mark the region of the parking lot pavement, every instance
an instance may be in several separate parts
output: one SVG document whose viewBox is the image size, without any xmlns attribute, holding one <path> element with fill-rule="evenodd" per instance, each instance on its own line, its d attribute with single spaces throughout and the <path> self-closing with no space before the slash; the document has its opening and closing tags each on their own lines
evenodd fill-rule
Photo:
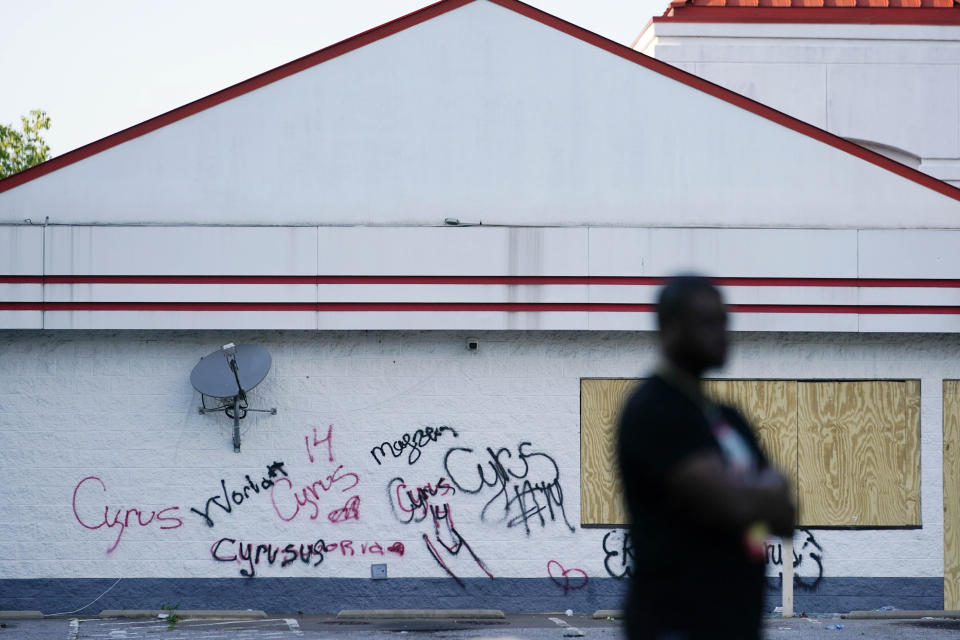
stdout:
<svg viewBox="0 0 960 640">
<path fill-rule="evenodd" d="M 958 637 L 960 630 L 960 620 L 952 619 L 889 620 L 851 620 L 836 618 L 770 618 L 765 621 L 766 640 L 811 640 L 851 638 L 864 638 L 880 640 L 938 640 Z"/>
<path fill-rule="evenodd" d="M 180 620 L 173 624 L 159 619 L 110 619 L 88 618 L 1 621 L 0 640 L 75 640 L 100 638 L 111 640 L 212 640 L 217 639 L 262 640 L 400 640 L 405 637 L 409 640 L 567 640 L 572 637 L 587 640 L 623 640 L 621 622 L 607 619 L 593 620 L 589 615 L 537 614 L 509 615 L 504 620 L 459 620 L 437 619 L 343 621 L 329 615 L 274 614 L 259 620 Z M 849 620 L 837 618 L 801 618 L 785 619 L 772 617 L 765 620 L 765 639 L 772 640 L 867 638 L 874 640 L 942 640 L 957 638 L 960 631 L 960 620 L 948 619 L 926 620 Z"/>
<path fill-rule="evenodd" d="M 173 622 L 157 619 L 110 619 L 88 618 L 28 620 L 16 620 L 4 621 L 5 627 L 0 627 L 0 640 L 69 640 L 92 639 L 123 640 L 212 640 L 229 638 L 239 640 L 283 640 L 304 637 L 295 619 L 272 617 L 267 619 L 221 620 L 182 620 Z"/>
</svg>

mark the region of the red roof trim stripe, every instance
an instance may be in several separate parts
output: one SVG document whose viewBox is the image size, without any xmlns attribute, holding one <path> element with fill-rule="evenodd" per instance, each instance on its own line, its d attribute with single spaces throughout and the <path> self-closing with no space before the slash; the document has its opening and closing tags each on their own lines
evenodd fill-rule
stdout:
<svg viewBox="0 0 960 640">
<path fill-rule="evenodd" d="M 629 304 L 607 303 L 419 303 L 415 302 L 381 303 L 346 302 L 342 303 L 274 303 L 252 302 L 234 303 L 212 302 L 0 302 L 0 310 L 40 311 L 265 311 L 348 312 L 352 311 L 369 312 L 383 311 L 392 312 L 420 311 L 569 312 L 654 312 L 656 305 L 649 303 Z M 838 305 L 730 304 L 726 308 L 733 313 L 914 315 L 960 315 L 960 306 L 872 305 Z"/>
<path fill-rule="evenodd" d="M 960 25 L 960 11 L 955 8 L 847 7 L 765 7 L 686 5 L 669 9 L 665 15 L 652 18 L 652 23 L 774 23 L 861 24 L 911 25 Z"/>
<path fill-rule="evenodd" d="M 434 4 L 237 84 L 26 170 L 0 180 L 0 193 L 78 161 L 308 68 L 458 8 L 477 0 L 442 0 Z M 496 4 L 703 92 L 860 158 L 960 202 L 960 189 L 776 110 L 681 70 L 516 0 L 488 0 Z"/>
<path fill-rule="evenodd" d="M 253 284 L 300 285 L 332 284 L 369 285 L 387 284 L 460 285 L 603 285 L 626 286 L 659 286 L 670 278 L 663 276 L 437 276 L 415 275 L 294 276 L 276 275 L 27 275 L 0 275 L 0 284 L 130 284 L 221 285 L 228 284 L 249 285 Z M 711 280 L 720 286 L 783 287 L 936 288 L 960 288 L 960 279 L 836 278 L 743 277 L 718 277 Z"/>
</svg>

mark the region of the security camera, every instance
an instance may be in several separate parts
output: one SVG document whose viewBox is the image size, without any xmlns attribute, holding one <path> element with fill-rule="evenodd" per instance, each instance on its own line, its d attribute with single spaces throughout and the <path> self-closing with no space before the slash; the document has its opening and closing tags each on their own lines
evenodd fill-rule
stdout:
<svg viewBox="0 0 960 640">
<path fill-rule="evenodd" d="M 477 351 L 479 347 L 479 341 L 475 338 L 468 338 L 466 344 L 467 349 L 470 351 Z"/>
</svg>

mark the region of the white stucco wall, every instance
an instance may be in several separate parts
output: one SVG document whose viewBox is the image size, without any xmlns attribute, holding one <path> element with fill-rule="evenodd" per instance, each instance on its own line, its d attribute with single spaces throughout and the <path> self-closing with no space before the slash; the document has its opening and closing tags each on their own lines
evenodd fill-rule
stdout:
<svg viewBox="0 0 960 640">
<path fill-rule="evenodd" d="M 485 447 L 507 447 L 516 465 L 518 444 L 551 457 L 532 459 L 529 478 L 537 482 L 559 481 L 568 528 L 558 510 L 542 524 L 533 516 L 528 535 L 522 525 L 507 527 L 496 488 L 472 496 L 460 490 L 430 500 L 451 505 L 458 530 L 493 575 L 501 577 L 546 577 L 549 561 L 582 570 L 591 578 L 606 577 L 602 540 L 607 530 L 579 528 L 579 380 L 583 377 L 635 377 L 654 362 L 654 341 L 649 333 L 529 332 L 480 332 L 478 352 L 465 350 L 466 334 L 454 332 L 262 332 L 7 332 L 0 334 L 0 461 L 9 472 L 0 493 L 0 510 L 4 515 L 0 569 L 6 578 L 81 577 L 239 577 L 240 563 L 214 561 L 210 545 L 225 537 L 255 544 L 353 540 L 354 556 L 331 550 L 318 568 L 297 562 L 284 567 L 261 560 L 255 575 L 369 577 L 371 563 L 387 562 L 390 577 L 442 577 L 446 575 L 428 553 L 420 535 L 433 533 L 432 520 L 402 525 L 391 511 L 387 484 L 401 476 L 409 487 L 452 477 L 465 486 L 477 480 L 476 464 L 485 464 Z M 926 335 L 755 334 L 738 334 L 733 360 L 722 375 L 740 378 L 920 378 L 922 386 L 922 529 L 813 532 L 822 548 L 824 576 L 933 577 L 942 576 L 941 379 L 960 377 L 960 347 L 952 336 Z M 251 414 L 242 424 L 242 453 L 231 451 L 231 422 L 222 415 L 198 415 L 199 396 L 189 386 L 188 374 L 198 358 L 228 341 L 261 343 L 273 353 L 273 371 L 252 394 L 252 407 L 277 407 L 278 415 Z M 251 494 L 229 514 L 212 505 L 213 528 L 189 508 L 203 509 L 209 497 L 242 488 L 247 474 L 259 482 L 271 463 L 282 461 L 291 485 L 277 484 L 273 493 Z M 425 426 L 455 428 L 421 448 L 418 460 L 389 456 L 377 465 L 370 448 Z M 110 526 L 87 530 L 103 521 L 105 506 L 111 524 L 117 510 L 169 511 L 142 527 L 132 514 L 129 527 Z M 328 486 L 330 491 L 318 490 L 317 519 L 308 505 L 295 517 L 291 491 L 318 480 Z M 479 566 L 463 554 L 448 561 L 459 577 L 483 577 Z M 358 495 L 357 517 L 333 524 L 327 515 Z M 324 443 L 312 446 L 314 428 L 321 440 L 332 424 L 332 462 Z M 454 452 L 446 469 L 443 457 L 451 447 L 473 448 L 474 453 Z M 405 547 L 403 556 L 385 550 L 399 540 Z M 360 548 L 378 542 L 384 555 Z M 487 518 L 481 518 L 482 506 L 493 498 Z"/>
</svg>

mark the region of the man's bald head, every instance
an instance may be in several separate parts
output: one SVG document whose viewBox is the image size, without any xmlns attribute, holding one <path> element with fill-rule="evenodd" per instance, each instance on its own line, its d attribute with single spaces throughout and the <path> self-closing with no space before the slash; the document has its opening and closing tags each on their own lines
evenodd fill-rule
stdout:
<svg viewBox="0 0 960 640">
<path fill-rule="evenodd" d="M 698 377 L 706 369 L 722 366 L 725 360 L 727 346 L 726 323 L 726 312 L 720 292 L 708 278 L 696 275 L 682 275 L 669 280 L 658 295 L 657 316 L 663 352 L 669 361 Z"/>
</svg>

